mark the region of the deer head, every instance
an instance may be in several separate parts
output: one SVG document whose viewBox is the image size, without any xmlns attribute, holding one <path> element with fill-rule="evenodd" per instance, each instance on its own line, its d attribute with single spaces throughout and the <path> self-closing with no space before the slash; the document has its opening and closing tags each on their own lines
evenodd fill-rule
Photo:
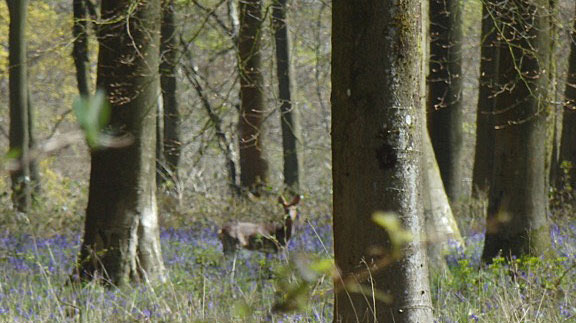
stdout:
<svg viewBox="0 0 576 323">
<path fill-rule="evenodd" d="M 254 250 L 268 253 L 273 252 L 277 252 L 280 248 L 285 247 L 287 243 L 294 233 L 294 224 L 298 215 L 297 206 L 301 198 L 298 194 L 289 204 L 281 195 L 278 200 L 283 207 L 285 214 L 285 219 L 283 223 L 260 223 L 242 222 L 225 224 L 219 231 L 218 236 L 222 244 L 224 254 L 230 254 L 240 249 Z"/>
</svg>

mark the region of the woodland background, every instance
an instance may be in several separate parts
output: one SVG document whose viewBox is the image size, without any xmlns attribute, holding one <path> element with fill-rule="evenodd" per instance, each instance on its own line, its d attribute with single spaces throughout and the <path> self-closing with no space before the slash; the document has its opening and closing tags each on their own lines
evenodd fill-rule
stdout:
<svg viewBox="0 0 576 323">
<path fill-rule="evenodd" d="M 270 168 L 265 197 L 255 201 L 239 199 L 230 194 L 222 146 L 206 105 L 221 119 L 223 131 L 230 144 L 236 145 L 238 86 L 235 45 L 226 28 L 230 23 L 225 1 L 177 0 L 176 4 L 181 50 L 178 77 L 178 98 L 180 102 L 182 155 L 178 179 L 170 182 L 158 194 L 163 256 L 171 276 L 167 285 L 156 289 L 140 286 L 132 290 L 109 290 L 96 284 L 80 289 L 65 287 L 80 245 L 88 193 L 89 149 L 80 141 L 38 160 L 42 188 L 33 209 L 26 214 L 13 210 L 10 198 L 10 180 L 7 172 L 0 179 L 0 269 L 0 320 L 5 321 L 193 321 L 276 321 L 326 322 L 332 319 L 332 291 L 329 277 L 309 269 L 332 257 L 332 199 L 330 123 L 331 2 L 312 0 L 291 0 L 288 12 L 294 82 L 294 104 L 300 113 L 303 166 L 300 181 L 302 225 L 285 253 L 271 256 L 255 253 L 241 253 L 232 276 L 230 262 L 223 257 L 216 233 L 221 224 L 232 219 L 265 221 L 279 218 L 281 212 L 275 200 L 283 192 L 281 135 L 270 7 L 265 4 L 262 47 L 266 110 L 264 139 Z M 463 1 L 463 56 L 464 158 L 461 162 L 463 198 L 451 204 L 466 243 L 466 249 L 455 249 L 447 258 L 447 267 L 433 269 L 431 281 L 435 314 L 440 322 L 529 322 L 568 322 L 576 320 L 575 285 L 576 228 L 570 208 L 555 207 L 551 215 L 553 242 L 560 255 L 552 261 L 530 258 L 508 263 L 497 261 L 483 271 L 478 271 L 484 231 L 484 200 L 471 198 L 480 56 L 481 0 Z M 76 73 L 72 57 L 72 2 L 59 0 L 30 0 L 28 17 L 28 56 L 30 101 L 33 111 L 35 141 L 41 142 L 77 128 L 71 105 L 77 96 Z M 563 100 L 574 9 L 572 1 L 559 1 L 556 57 L 558 102 Z M 3 0 L 0 4 L 0 94 L 0 147 L 8 147 L 8 11 Z M 95 74 L 97 43 L 92 34 L 90 41 L 91 69 Z M 202 97 L 191 81 L 195 80 L 202 88 Z"/>
</svg>

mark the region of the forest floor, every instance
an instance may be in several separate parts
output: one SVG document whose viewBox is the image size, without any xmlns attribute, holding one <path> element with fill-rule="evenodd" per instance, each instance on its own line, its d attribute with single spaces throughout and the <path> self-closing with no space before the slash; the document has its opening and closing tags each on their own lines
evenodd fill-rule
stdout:
<svg viewBox="0 0 576 323">
<path fill-rule="evenodd" d="M 29 230 L 34 218 L 17 219 L 5 225 L 0 233 L 0 322 L 7 322 L 323 322 L 332 322 L 332 293 L 330 276 L 322 274 L 321 265 L 332 258 L 332 235 L 328 202 L 307 200 L 308 206 L 303 207 L 308 213 L 300 224 L 298 233 L 283 252 L 273 255 L 244 251 L 237 254 L 236 258 L 223 256 L 216 232 L 223 219 L 213 220 L 217 214 L 204 218 L 188 214 L 188 218 L 178 223 L 174 219 L 165 221 L 161 234 L 162 250 L 168 274 L 168 283 L 155 286 L 142 284 L 132 289 L 108 289 L 96 284 L 88 284 L 82 287 L 67 284 L 81 241 L 81 217 L 59 232 Z M 431 275 L 431 286 L 437 322 L 576 322 L 576 222 L 563 218 L 554 220 L 551 232 L 558 256 L 553 259 L 529 258 L 519 259 L 509 264 L 499 261 L 487 267 L 479 266 L 484 233 L 479 221 L 466 221 L 463 231 L 467 248 L 454 251 L 446 257 L 448 267 L 434 266 Z M 226 213 L 235 212 L 229 206 Z"/>
</svg>

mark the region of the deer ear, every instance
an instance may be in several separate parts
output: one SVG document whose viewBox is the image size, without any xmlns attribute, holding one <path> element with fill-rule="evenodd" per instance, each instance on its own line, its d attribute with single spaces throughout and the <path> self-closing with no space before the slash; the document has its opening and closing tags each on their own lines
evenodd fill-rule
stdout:
<svg viewBox="0 0 576 323">
<path fill-rule="evenodd" d="M 287 206 L 287 203 L 283 196 L 282 195 L 278 197 L 278 202 L 284 206 Z"/>
</svg>

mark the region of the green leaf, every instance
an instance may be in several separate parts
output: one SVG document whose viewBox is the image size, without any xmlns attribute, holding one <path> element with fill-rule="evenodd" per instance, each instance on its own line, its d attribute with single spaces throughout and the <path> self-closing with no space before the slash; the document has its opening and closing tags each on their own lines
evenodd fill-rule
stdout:
<svg viewBox="0 0 576 323">
<path fill-rule="evenodd" d="M 324 274 L 330 274 L 333 269 L 334 269 L 335 265 L 333 259 L 322 259 L 314 261 L 309 265 L 309 268 L 313 271 L 317 273 Z"/>
<path fill-rule="evenodd" d="M 392 249 L 396 251 L 403 247 L 407 243 L 411 242 L 413 239 L 412 233 L 404 229 L 400 220 L 396 214 L 389 212 L 377 212 L 373 214 L 372 219 L 373 221 L 387 231 L 392 245 Z"/>
<path fill-rule="evenodd" d="M 110 115 L 110 107 L 105 94 L 102 90 L 98 90 L 95 95 L 88 97 L 79 97 L 74 101 L 73 106 L 78 123 L 85 133 L 87 143 L 93 148 L 98 146 L 100 141 L 99 139 L 102 130 L 108 123 Z"/>
</svg>

